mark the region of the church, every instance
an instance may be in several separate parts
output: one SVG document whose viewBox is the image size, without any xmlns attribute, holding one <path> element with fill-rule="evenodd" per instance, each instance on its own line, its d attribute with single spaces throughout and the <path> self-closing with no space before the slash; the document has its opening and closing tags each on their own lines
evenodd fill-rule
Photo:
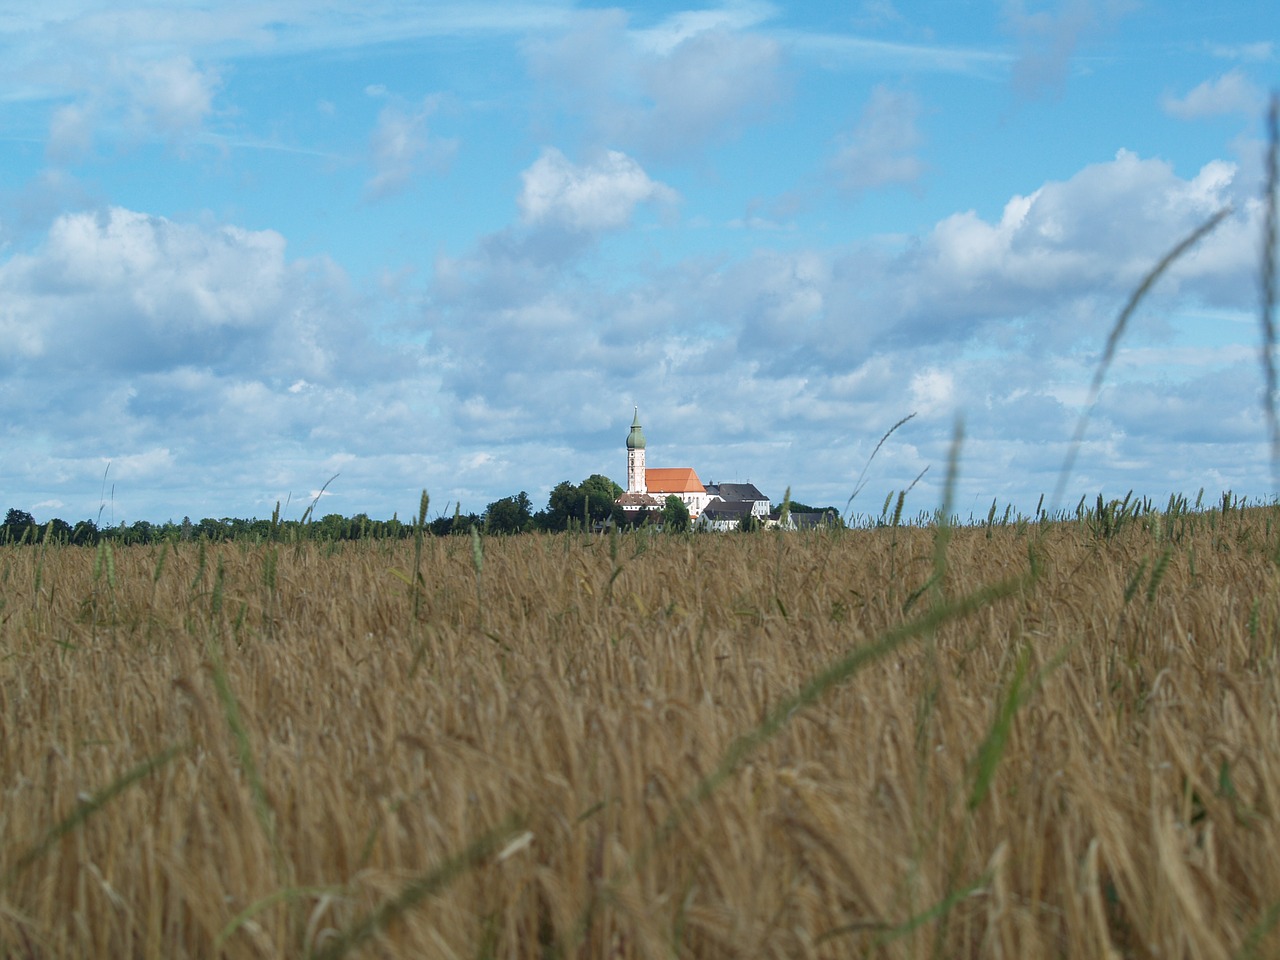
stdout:
<svg viewBox="0 0 1280 960">
<path fill-rule="evenodd" d="M 717 528 L 715 518 L 721 514 L 739 519 L 745 511 L 763 519 L 769 516 L 770 500 L 751 484 L 719 484 L 705 487 L 692 467 L 652 468 L 646 466 L 646 442 L 639 419 L 637 406 L 626 443 L 627 457 L 627 489 L 616 501 L 626 514 L 637 514 L 643 511 L 661 512 L 668 496 L 675 495 L 686 505 L 692 521 L 709 518 L 711 527 Z"/>
</svg>

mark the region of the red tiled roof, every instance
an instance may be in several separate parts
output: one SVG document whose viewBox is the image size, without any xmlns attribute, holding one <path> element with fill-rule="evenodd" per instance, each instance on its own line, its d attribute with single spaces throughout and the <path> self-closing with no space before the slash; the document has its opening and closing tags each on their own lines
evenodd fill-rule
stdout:
<svg viewBox="0 0 1280 960">
<path fill-rule="evenodd" d="M 705 488 L 692 468 L 648 468 L 645 472 L 645 482 L 648 492 L 652 494 L 695 493 L 705 493 Z"/>
</svg>

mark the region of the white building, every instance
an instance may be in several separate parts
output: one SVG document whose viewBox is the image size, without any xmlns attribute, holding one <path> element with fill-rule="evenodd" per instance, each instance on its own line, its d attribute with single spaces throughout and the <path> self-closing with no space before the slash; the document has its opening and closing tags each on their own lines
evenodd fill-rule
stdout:
<svg viewBox="0 0 1280 960">
<path fill-rule="evenodd" d="M 646 443 L 638 417 L 637 406 L 626 443 L 627 453 L 627 489 L 617 502 L 627 514 L 636 514 L 643 510 L 661 511 L 668 496 L 675 495 L 684 503 L 692 520 L 697 521 L 709 504 L 721 502 L 751 502 L 750 512 L 762 518 L 768 518 L 770 501 L 751 484 L 718 484 L 714 494 L 702 484 L 693 468 L 648 468 L 646 462 Z"/>
</svg>

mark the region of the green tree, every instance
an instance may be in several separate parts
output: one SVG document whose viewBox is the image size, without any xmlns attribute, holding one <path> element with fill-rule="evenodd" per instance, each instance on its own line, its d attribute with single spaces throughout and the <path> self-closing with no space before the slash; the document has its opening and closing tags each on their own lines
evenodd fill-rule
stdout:
<svg viewBox="0 0 1280 960">
<path fill-rule="evenodd" d="M 326 515 L 313 525 L 312 536 L 317 539 L 329 541 L 347 539 L 348 522 L 342 515 L 334 513 Z"/>
<path fill-rule="evenodd" d="M 663 529 L 669 532 L 683 532 L 689 530 L 691 526 L 691 521 L 688 509 L 678 496 L 671 494 L 666 499 L 662 513 Z"/>
<path fill-rule="evenodd" d="M 360 512 L 352 517 L 348 523 L 348 536 L 352 539 L 361 539 L 372 536 L 376 536 L 379 524 L 371 519 L 367 513 Z"/>
<path fill-rule="evenodd" d="M 77 523 L 73 530 L 71 540 L 75 545 L 96 545 L 99 538 L 99 530 L 94 520 L 86 520 Z"/>
<path fill-rule="evenodd" d="M 152 524 L 145 520 L 138 520 L 131 525 L 125 538 L 126 542 L 131 543 L 146 544 L 152 542 L 154 535 L 154 528 Z"/>
<path fill-rule="evenodd" d="M 10 508 L 7 513 L 0 538 L 9 542 L 21 542 L 25 539 L 35 540 L 37 533 L 34 517 L 28 512 Z"/>
<path fill-rule="evenodd" d="M 73 535 L 73 528 L 65 521 L 59 518 L 53 518 L 46 530 L 46 536 L 51 537 L 54 542 L 65 543 L 71 542 Z"/>
<path fill-rule="evenodd" d="M 549 496 L 548 505 L 545 511 L 540 511 L 545 529 L 552 531 L 564 531 L 573 519 L 582 520 L 582 494 L 579 486 L 567 481 L 562 481 L 553 488 Z"/>
<path fill-rule="evenodd" d="M 586 504 L 590 518 L 593 522 L 602 522 L 611 515 L 615 501 L 622 495 L 623 491 L 621 487 L 609 478 L 599 474 L 593 474 L 582 482 L 579 488 Z"/>
<path fill-rule="evenodd" d="M 220 542 L 227 538 L 227 531 L 222 521 L 214 518 L 204 518 L 194 527 L 193 535 L 198 538 L 203 538 L 211 542 Z"/>
<path fill-rule="evenodd" d="M 526 492 L 522 491 L 517 495 L 500 499 L 489 504 L 484 515 L 485 523 L 489 532 L 511 534 L 520 533 L 529 527 L 532 519 L 531 502 Z"/>
<path fill-rule="evenodd" d="M 426 525 L 434 535 L 443 536 L 458 534 L 467 534 L 472 527 L 483 527 L 483 518 L 474 513 L 462 514 L 459 508 L 452 516 L 440 516 Z"/>
<path fill-rule="evenodd" d="M 545 529 L 556 531 L 567 529 L 571 522 L 577 524 L 603 522 L 611 516 L 616 499 L 623 493 L 622 488 L 609 478 L 599 474 L 595 474 L 576 485 L 564 480 L 551 491 L 546 511 L 539 511 L 539 521 Z"/>
</svg>

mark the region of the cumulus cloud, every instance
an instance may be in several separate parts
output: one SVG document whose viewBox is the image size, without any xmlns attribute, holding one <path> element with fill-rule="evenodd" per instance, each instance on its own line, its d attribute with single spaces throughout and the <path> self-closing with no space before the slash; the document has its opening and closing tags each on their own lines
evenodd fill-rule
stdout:
<svg viewBox="0 0 1280 960">
<path fill-rule="evenodd" d="M 558 287 L 568 274 L 579 258 L 598 248 L 607 235 L 617 233 L 633 222 L 638 210 L 649 204 L 664 214 L 678 198 L 675 190 L 650 178 L 636 161 L 617 151 L 604 152 L 585 164 L 575 164 L 554 148 L 546 148 L 535 162 L 522 173 L 522 189 L 516 200 L 521 215 L 516 223 L 480 238 L 472 249 L 460 255 L 440 255 L 435 262 L 431 301 L 450 315 L 466 313 L 469 329 L 487 328 L 488 319 L 501 314 L 502 325 L 528 326 L 537 336 L 530 349 L 551 345 L 545 330 L 558 314 L 556 307 L 547 307 L 544 293 L 559 293 Z M 447 329 L 432 331 L 435 342 L 444 344 L 450 336 Z"/>
<path fill-rule="evenodd" d="M 115 459 L 105 459 L 104 466 L 111 477 L 117 480 L 135 480 L 162 477 L 174 467 L 174 458 L 169 448 L 165 447 L 147 449 L 135 454 L 127 454 Z"/>
<path fill-rule="evenodd" d="M 955 375 L 950 371 L 936 367 L 928 367 L 917 372 L 912 376 L 909 387 L 911 404 L 913 411 L 925 416 L 932 416 L 942 412 L 949 415 L 954 414 L 955 388 Z"/>
<path fill-rule="evenodd" d="M 664 184 L 652 180 L 635 160 L 618 151 L 607 151 L 593 163 L 581 166 L 573 164 L 558 149 L 545 148 L 538 160 L 522 174 L 522 189 L 518 202 L 523 222 L 533 225 L 556 225 L 572 231 L 592 233 L 620 228 L 628 224 L 636 207 L 644 203 L 673 204 L 677 198 L 676 192 Z"/>
<path fill-rule="evenodd" d="M 626 14 L 620 11 L 586 12 L 576 17 L 570 30 L 553 39 L 532 41 L 525 46 L 534 76 L 544 83 L 553 103 L 580 111 L 591 125 L 594 142 L 660 156 L 684 155 L 701 149 L 706 143 L 737 134 L 743 121 L 775 103 L 781 96 L 781 55 L 777 42 L 746 30 L 764 18 L 770 8 L 755 4 L 696 14 L 680 14 L 650 30 L 630 32 Z"/>
<path fill-rule="evenodd" d="M 0 287 L 7 296 L 6 322 L 17 334 L 12 344 L 20 355 L 88 365 L 166 363 L 186 358 L 213 362 L 238 342 L 225 331 L 261 329 L 279 305 L 285 276 L 284 239 L 272 231 L 247 231 L 231 227 L 207 230 L 119 208 L 96 212 L 83 212 L 57 217 L 39 251 L 14 257 L 0 267 Z"/>
<path fill-rule="evenodd" d="M 927 242 L 906 258 L 915 267 L 927 266 L 931 276 L 980 289 L 998 276 L 1006 291 L 1020 290 L 1031 295 L 1047 289 L 1071 296 L 1086 291 L 1116 291 L 1140 279 L 1171 243 L 1230 202 L 1235 168 L 1218 160 L 1207 165 L 1192 179 L 1181 179 L 1166 161 L 1142 158 L 1124 149 L 1110 162 L 1088 166 L 1066 181 L 1048 183 L 1029 197 L 1012 197 L 998 222 L 990 223 L 970 212 L 952 215 L 937 224 Z M 1234 261 L 1234 269 L 1247 269 L 1246 259 Z M 1205 246 L 1212 248 L 1216 242 L 1212 237 Z"/>
<path fill-rule="evenodd" d="M 1181 98 L 1168 94 L 1162 99 L 1163 110 L 1177 119 L 1190 120 L 1223 115 L 1239 115 L 1252 117 L 1261 113 L 1265 100 L 1262 90 L 1250 81 L 1240 69 L 1234 69 L 1220 76 L 1201 83 Z"/>
<path fill-rule="evenodd" d="M 56 110 L 52 116 L 47 151 L 56 160 L 73 159 L 89 151 L 97 138 L 117 131 L 127 139 L 140 140 L 159 138 L 178 145 L 201 128 L 213 111 L 213 100 L 222 82 L 218 69 L 198 66 L 186 55 L 154 60 L 112 56 L 102 65 L 84 65 L 95 73 L 92 84 L 86 78 L 84 95 Z"/>
<path fill-rule="evenodd" d="M 398 104 L 389 105 L 382 110 L 371 138 L 370 152 L 374 175 L 366 182 L 366 196 L 372 199 L 381 199 L 404 190 L 414 178 L 428 171 L 440 172 L 447 169 L 457 150 L 457 140 L 432 136 L 428 128 L 428 120 L 439 107 L 439 97 L 427 97 L 417 108 L 408 109 Z"/>
<path fill-rule="evenodd" d="M 966 418 L 968 482 L 987 496 L 1012 494 L 1015 475 L 1024 492 L 1048 492 L 1109 325 L 1128 294 L 1171 245 L 1234 196 L 1237 173 L 1228 163 L 1212 162 L 1192 177 L 1180 177 L 1168 163 L 1121 151 L 1114 159 L 1011 199 L 994 219 L 966 211 L 948 216 L 904 246 L 759 250 L 742 257 L 678 261 L 617 286 L 563 279 L 573 266 L 515 272 L 487 241 L 462 263 L 442 264 L 424 318 L 442 383 L 469 435 L 509 452 L 521 436 L 540 435 L 556 450 L 612 449 L 608 427 L 639 398 L 647 423 L 667 425 L 661 462 L 677 463 L 683 446 L 715 459 L 698 467 L 722 476 L 745 475 L 751 464 L 741 410 L 752 410 L 751 431 L 779 445 L 825 436 L 839 450 L 803 450 L 809 472 L 853 479 L 876 437 L 902 415 L 916 410 L 915 434 L 878 462 L 903 487 L 928 464 L 944 459 L 957 411 Z M 1163 279 L 1132 326 L 1136 346 L 1168 335 L 1169 312 L 1200 303 L 1231 311 L 1251 311 L 1260 210 L 1246 206 Z M 1252 379 L 1254 350 L 1198 352 L 1199 370 L 1160 363 L 1152 374 L 1126 343 L 1114 379 L 1128 386 L 1106 392 L 1090 438 L 1095 461 L 1092 484 L 1119 483 L 1150 456 L 1124 433 L 1139 424 L 1122 408 L 1138 395 L 1151 406 L 1185 377 Z M 1177 425 L 1142 424 L 1145 435 L 1189 444 L 1240 399 L 1234 388 L 1215 401 L 1206 388 Z M 782 467 L 789 459 L 771 448 L 774 475 L 750 474 L 767 488 L 793 482 Z M 551 478 L 577 475 L 547 454 Z M 1229 442 L 1245 443 L 1251 419 L 1244 416 Z M 601 469 L 584 461 L 581 476 Z"/>
<path fill-rule="evenodd" d="M 1127 152 L 1007 201 L 996 214 L 956 211 L 903 243 L 784 247 L 636 263 L 615 236 L 648 204 L 670 202 L 667 189 L 626 154 L 597 154 L 579 164 L 549 149 L 524 173 L 515 221 L 453 257 L 441 255 L 409 329 L 373 324 L 395 289 L 361 293 L 328 261 L 292 258 L 281 234 L 212 223 L 184 223 L 119 208 L 61 215 L 38 245 L 0 263 L 0 436 L 39 453 L 6 469 L 6 489 L 55 493 L 72 517 L 95 513 L 105 459 L 114 462 L 117 517 L 163 519 L 168 508 L 131 498 L 131 489 L 159 490 L 182 514 L 270 513 L 276 499 L 302 499 L 336 472 L 331 509 L 384 515 L 411 510 L 425 485 L 438 505 L 462 497 L 465 511 L 523 488 L 538 502 L 556 481 L 622 470 L 620 449 L 633 402 L 640 404 L 655 464 L 693 464 L 706 479 L 750 479 L 775 496 L 789 483 L 808 501 L 843 502 L 877 438 L 905 413 L 920 413 L 878 456 L 869 501 L 909 484 L 926 465 L 936 465 L 911 496 L 932 508 L 957 411 L 966 419 L 962 488 L 989 500 L 1048 492 L 1097 355 L 1117 307 L 1168 247 L 1229 199 L 1238 213 L 1160 281 L 1134 323 L 1089 434 L 1090 457 L 1079 482 L 1122 495 L 1140 472 L 1182 456 L 1189 465 L 1216 420 L 1230 425 L 1217 451 L 1246 461 L 1257 433 L 1255 352 L 1201 350 L 1192 359 L 1154 361 L 1149 353 L 1188 307 L 1252 314 L 1261 209 L 1240 201 L 1239 172 L 1220 160 L 1184 177 L 1168 163 Z M 599 278 L 577 258 L 606 248 L 617 267 Z M 1177 418 L 1158 417 L 1162 399 L 1174 395 Z M 571 236 L 579 245 L 546 253 L 555 236 Z"/>
<path fill-rule="evenodd" d="M 913 94 L 877 85 L 873 90 L 859 120 L 852 131 L 841 139 L 837 153 L 830 163 L 843 189 L 855 193 L 893 185 L 908 185 L 916 183 L 925 171 L 925 164 L 915 153 L 923 139 L 916 126 L 921 104 Z"/>
<path fill-rule="evenodd" d="M 1240 210 L 1171 270 L 1147 301 L 1153 305 L 1189 299 L 1232 309 L 1251 309 L 1261 213 L 1256 202 L 1240 203 L 1236 168 L 1220 160 L 1208 164 L 1192 178 L 1179 177 L 1168 163 L 1122 151 L 1112 161 L 1087 167 L 1067 180 L 1047 183 L 1029 195 L 1011 197 L 994 219 L 969 210 L 950 214 L 900 248 L 884 248 L 872 243 L 820 252 L 764 250 L 725 266 L 691 293 L 694 315 L 717 314 L 741 318 L 735 351 L 777 374 L 815 368 L 827 376 L 876 350 L 903 350 L 910 344 L 962 344 L 984 339 L 1005 349 L 1059 352 L 1103 331 L 1124 299 L 1175 242 L 1231 202 Z"/>
<path fill-rule="evenodd" d="M 345 452 L 360 462 L 342 470 L 351 490 L 378 486 L 399 475 L 410 490 L 431 457 L 404 451 L 402 438 L 430 428 L 435 376 L 412 343 L 390 345 L 369 318 L 368 303 L 328 261 L 290 258 L 281 234 L 208 223 L 180 223 L 120 207 L 61 215 L 51 224 L 43 242 L 0 263 L 0 435 L 33 453 L 5 466 L 6 489 L 56 491 L 73 516 L 94 515 L 105 461 L 116 480 L 116 516 L 160 520 L 175 502 L 183 512 L 220 516 L 234 510 L 269 515 L 274 503 L 329 479 L 322 461 Z"/>
<path fill-rule="evenodd" d="M 198 68 L 189 57 L 174 57 L 165 60 L 145 62 L 127 61 L 119 65 L 118 69 L 128 94 L 129 123 L 132 128 L 147 131 L 153 130 L 170 136 L 197 129 L 212 110 L 213 97 L 221 82 L 218 70 L 211 68 Z"/>
<path fill-rule="evenodd" d="M 91 389 L 90 384 L 133 384 L 121 402 L 152 417 L 168 418 L 215 383 L 224 385 L 227 377 L 247 384 L 271 382 L 270 392 L 289 395 L 288 386 L 301 382 L 326 390 L 376 367 L 395 375 L 413 369 L 405 356 L 383 354 L 374 344 L 369 324 L 352 322 L 361 314 L 360 297 L 350 290 L 344 274 L 326 259 L 289 259 L 283 236 L 271 230 L 253 231 L 233 226 L 183 223 L 120 208 L 61 215 L 52 224 L 42 245 L 0 263 L 0 368 L 16 376 L 59 377 L 68 390 Z M 232 390 L 226 398 L 255 403 L 254 397 Z"/>
</svg>

